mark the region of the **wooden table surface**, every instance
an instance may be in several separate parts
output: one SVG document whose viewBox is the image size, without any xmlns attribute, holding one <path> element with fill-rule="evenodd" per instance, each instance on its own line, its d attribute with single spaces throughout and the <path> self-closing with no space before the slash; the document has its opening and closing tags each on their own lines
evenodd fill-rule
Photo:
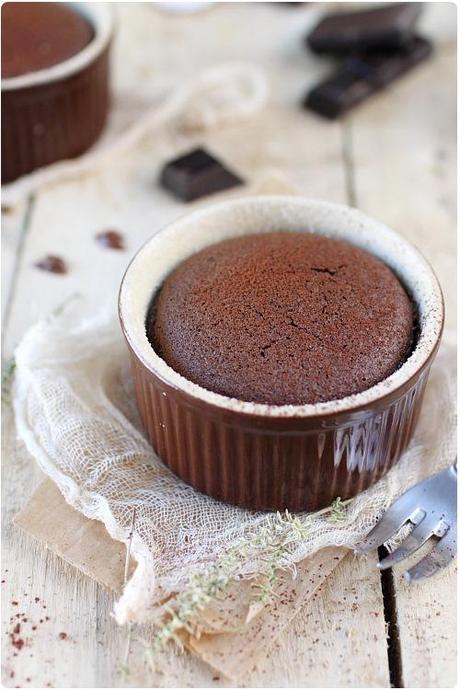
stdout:
<svg viewBox="0 0 460 690">
<path fill-rule="evenodd" d="M 265 69 L 271 84 L 271 105 L 251 120 L 208 133 L 205 143 L 251 180 L 273 168 L 283 173 L 307 195 L 355 205 L 404 234 L 427 256 L 440 278 L 446 301 L 446 328 L 455 328 L 456 160 L 456 7 L 449 3 L 425 4 L 422 31 L 436 42 L 434 57 L 340 122 L 325 122 L 297 105 L 307 88 L 330 70 L 330 61 L 309 56 L 302 46 L 302 36 L 323 8 L 311 3 L 298 8 L 282 7 L 277 3 L 222 3 L 194 17 L 167 17 L 150 4 L 118 4 L 119 33 L 115 47 L 115 70 L 126 70 L 126 55 L 139 64 L 138 77 L 147 62 L 156 68 L 148 79 L 168 77 L 178 82 L 213 64 L 235 59 L 252 61 Z M 128 677 L 119 672 L 126 644 L 126 630 L 118 628 L 111 617 L 114 597 L 32 540 L 12 524 L 12 519 L 44 477 L 16 438 L 11 410 L 6 404 L 3 415 L 2 552 L 2 682 L 10 687 L 229 686 L 229 682 L 187 654 L 176 657 L 168 650 L 153 669 L 147 668 L 140 639 L 133 636 Z M 151 147 L 137 147 L 115 164 L 76 179 L 45 188 L 13 208 L 2 209 L 2 303 L 4 360 L 8 359 L 27 327 L 75 293 L 82 294 L 90 309 L 114 300 L 121 275 L 134 251 L 157 229 L 156 210 L 160 201 L 154 180 L 161 160 L 197 141 L 171 135 Z M 334 572 L 313 603 L 301 612 L 245 684 L 254 687 L 447 687 L 456 683 L 456 570 L 453 566 L 432 579 L 410 588 L 398 567 L 382 580 L 372 559 L 362 560 L 349 555 Z M 108 252 L 93 242 L 96 231 L 108 228 L 120 229 L 128 239 L 126 252 Z M 33 263 L 50 252 L 67 258 L 71 270 L 63 277 L 38 271 Z M 13 644 L 12 632 L 19 621 L 24 646 Z M 167 213 L 172 217 L 184 211 L 180 204 L 171 204 Z"/>
</svg>

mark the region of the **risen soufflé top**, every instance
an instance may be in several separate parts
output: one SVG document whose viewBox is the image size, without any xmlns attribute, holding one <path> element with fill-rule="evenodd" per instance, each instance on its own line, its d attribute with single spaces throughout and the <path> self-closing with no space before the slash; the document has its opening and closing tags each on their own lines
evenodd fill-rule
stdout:
<svg viewBox="0 0 460 690">
<path fill-rule="evenodd" d="M 65 3 L 49 2 L 6 2 L 1 9 L 2 51 L 2 78 L 11 78 L 50 67 L 66 60 L 78 53 L 90 43 L 94 34 L 91 24 L 80 14 Z"/>
<path fill-rule="evenodd" d="M 384 263 L 365 251 L 346 242 L 307 232 L 274 232 L 234 238 L 209 246 L 181 263 L 167 278 L 152 303 L 147 319 L 147 335 L 155 351 L 177 372 L 208 390 L 245 401 L 273 404 L 305 404 L 339 399 L 362 391 L 385 379 L 399 367 L 411 350 L 414 327 L 413 305 L 398 278 Z"/>
</svg>

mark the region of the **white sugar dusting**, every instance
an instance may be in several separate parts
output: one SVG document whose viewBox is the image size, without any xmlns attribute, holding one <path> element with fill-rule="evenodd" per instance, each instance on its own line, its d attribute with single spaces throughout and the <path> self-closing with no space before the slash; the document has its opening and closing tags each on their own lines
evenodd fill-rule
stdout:
<svg viewBox="0 0 460 690">
<path fill-rule="evenodd" d="M 365 405 L 395 390 L 415 374 L 431 354 L 440 337 L 443 321 L 443 302 L 439 284 L 429 265 L 417 250 L 396 232 L 356 210 L 337 204 L 291 196 L 265 196 L 245 198 L 209 206 L 191 213 L 170 224 L 150 240 L 133 259 L 125 275 L 120 292 L 120 313 L 130 345 L 146 367 L 170 384 L 187 392 L 195 397 L 220 407 L 246 413 L 277 417 L 290 416 L 311 416 L 336 413 Z M 417 306 L 420 330 L 418 341 L 412 354 L 400 368 L 385 380 L 363 392 L 337 400 L 314 404 L 278 406 L 241 401 L 209 391 L 183 377 L 166 364 L 154 351 L 146 335 L 145 318 L 152 297 L 167 276 L 180 262 L 209 245 L 226 239 L 247 234 L 265 233 L 273 231 L 294 231 L 315 232 L 331 237 L 345 240 L 375 255 L 392 268 L 404 284 Z"/>
</svg>

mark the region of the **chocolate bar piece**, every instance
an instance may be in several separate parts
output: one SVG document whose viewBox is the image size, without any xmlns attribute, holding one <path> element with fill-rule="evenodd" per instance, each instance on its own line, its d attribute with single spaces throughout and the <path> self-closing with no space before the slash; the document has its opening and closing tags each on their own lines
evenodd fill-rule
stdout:
<svg viewBox="0 0 460 690">
<path fill-rule="evenodd" d="M 432 43 L 426 39 L 421 37 L 415 37 L 410 44 L 399 50 L 391 53 L 382 53 L 350 57 L 346 59 L 342 67 L 330 78 L 313 88 L 308 94 L 304 102 L 304 106 L 329 119 L 334 119 L 342 115 L 377 91 L 387 86 L 430 55 L 432 51 Z"/>
<path fill-rule="evenodd" d="M 217 159 L 202 148 L 198 148 L 169 162 L 165 165 L 161 173 L 160 180 L 161 185 L 183 201 L 191 201 L 215 192 L 221 191 L 239 185 L 244 181 L 232 172 Z"/>
<path fill-rule="evenodd" d="M 342 55 L 357 52 L 364 52 L 393 49 L 401 47 L 410 41 L 413 36 L 414 25 L 420 14 L 422 7 L 422 3 L 407 3 L 393 3 L 393 4 L 375 9 L 361 11 L 350 13 L 331 14 L 322 19 L 306 39 L 309 47 L 318 54 L 329 53 L 335 55 Z"/>
</svg>

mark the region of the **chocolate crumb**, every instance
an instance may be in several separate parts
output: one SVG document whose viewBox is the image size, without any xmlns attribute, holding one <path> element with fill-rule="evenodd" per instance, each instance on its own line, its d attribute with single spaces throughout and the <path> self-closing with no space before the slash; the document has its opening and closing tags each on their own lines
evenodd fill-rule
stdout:
<svg viewBox="0 0 460 690">
<path fill-rule="evenodd" d="M 59 637 L 62 641 L 63 640 L 67 639 L 67 633 L 63 632 L 61 632 L 59 633 Z"/>
<path fill-rule="evenodd" d="M 20 623 L 17 623 L 14 628 L 13 631 L 14 634 L 19 634 L 20 632 L 20 627 L 21 629 Z"/>
<path fill-rule="evenodd" d="M 120 250 L 124 250 L 125 248 L 123 236 L 118 232 L 114 230 L 107 230 L 96 235 L 96 241 L 102 246 L 111 249 Z"/>
<path fill-rule="evenodd" d="M 18 605 L 18 601 L 13 600 L 12 602 L 11 602 L 13 606 L 17 606 Z"/>
<path fill-rule="evenodd" d="M 35 597 L 34 599 L 35 603 L 37 603 L 41 600 L 40 599 L 39 597 Z"/>
<path fill-rule="evenodd" d="M 1 214 L 4 215 L 2 214 L 6 215 L 12 213 L 13 209 L 13 207 L 5 204 L 1 204 Z"/>
<path fill-rule="evenodd" d="M 64 274 L 68 272 L 68 267 L 65 261 L 61 257 L 52 255 L 49 255 L 33 264 L 38 268 L 45 271 L 57 274 Z"/>
<path fill-rule="evenodd" d="M 10 637 L 12 645 L 18 650 L 20 651 L 24 645 L 25 644 L 23 639 L 20 638 L 16 639 L 12 633 L 10 636 Z"/>
<path fill-rule="evenodd" d="M 14 670 L 13 672 L 12 670 L 10 673 L 10 678 L 14 678 L 15 674 Z"/>
</svg>

